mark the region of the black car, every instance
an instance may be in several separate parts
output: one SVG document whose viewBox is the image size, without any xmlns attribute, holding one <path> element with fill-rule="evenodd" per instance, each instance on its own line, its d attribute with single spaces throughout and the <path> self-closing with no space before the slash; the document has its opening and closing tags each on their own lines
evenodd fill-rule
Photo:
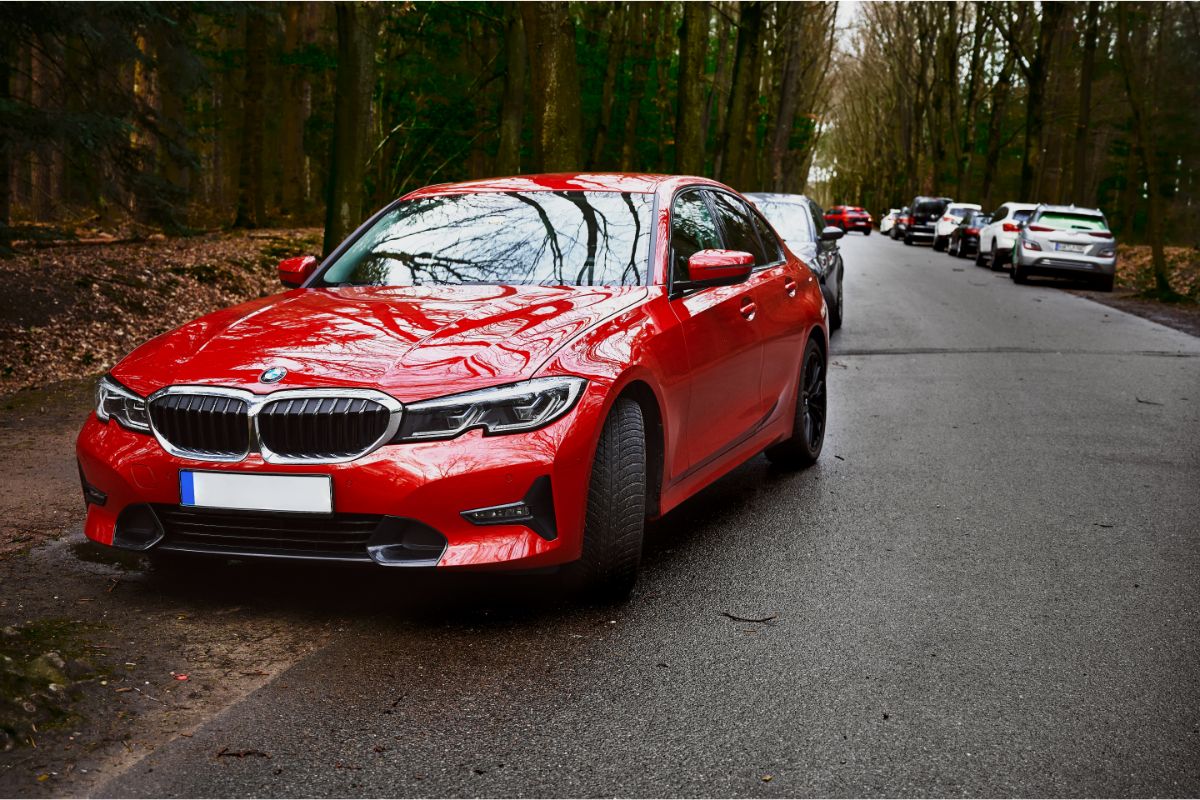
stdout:
<svg viewBox="0 0 1200 800">
<path fill-rule="evenodd" d="M 791 251 L 805 262 L 818 278 L 829 310 L 829 325 L 831 332 L 841 327 L 843 316 L 843 287 L 844 265 L 838 241 L 844 234 L 839 227 L 824 225 L 825 213 L 819 205 L 803 195 L 764 193 L 746 193 L 745 197 L 751 200 L 772 225 Z M 820 221 L 820 228 L 814 221 Z"/>
<path fill-rule="evenodd" d="M 905 245 L 912 245 L 917 239 L 927 239 L 932 242 L 935 236 L 935 225 L 944 213 L 951 202 L 952 198 L 917 196 L 913 201 L 910 207 L 910 211 L 903 235 Z"/>
<path fill-rule="evenodd" d="M 947 252 L 954 257 L 966 258 L 978 252 L 980 230 L 991 221 L 990 215 L 984 212 L 976 210 L 968 210 L 960 222 L 951 232 L 947 246 Z"/>
<path fill-rule="evenodd" d="M 910 207 L 904 206 L 897 216 L 889 234 L 893 240 L 898 240 L 903 237 L 910 221 L 910 215 L 911 211 Z"/>
</svg>

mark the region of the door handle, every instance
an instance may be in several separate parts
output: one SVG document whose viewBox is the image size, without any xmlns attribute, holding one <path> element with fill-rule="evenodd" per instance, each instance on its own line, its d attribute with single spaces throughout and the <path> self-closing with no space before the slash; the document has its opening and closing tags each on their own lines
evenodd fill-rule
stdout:
<svg viewBox="0 0 1200 800">
<path fill-rule="evenodd" d="M 748 320 L 753 320 L 757 311 L 757 304 L 749 297 L 743 297 L 740 309 L 741 314 Z"/>
<path fill-rule="evenodd" d="M 798 289 L 798 284 L 793 278 L 787 277 L 784 281 L 784 287 L 786 292 L 789 297 L 795 297 Z"/>
</svg>

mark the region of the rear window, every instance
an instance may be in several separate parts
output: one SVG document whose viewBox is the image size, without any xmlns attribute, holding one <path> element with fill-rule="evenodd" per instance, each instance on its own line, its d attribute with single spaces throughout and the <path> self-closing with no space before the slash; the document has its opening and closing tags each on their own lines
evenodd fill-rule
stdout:
<svg viewBox="0 0 1200 800">
<path fill-rule="evenodd" d="M 917 204 L 914 208 L 914 213 L 925 214 L 942 214 L 947 205 L 944 201 L 926 201 Z"/>
<path fill-rule="evenodd" d="M 756 204 L 775 229 L 787 242 L 797 245 L 814 241 L 814 236 L 807 210 L 799 203 L 765 201 L 759 200 Z"/>
<path fill-rule="evenodd" d="M 1047 212 L 1039 216 L 1038 223 L 1064 230 L 1107 231 L 1108 227 L 1103 217 L 1095 215 L 1052 212 Z"/>
<path fill-rule="evenodd" d="M 946 213 L 958 217 L 963 217 L 975 211 L 975 209 L 971 209 L 964 207 L 953 206 L 948 209 Z"/>
<path fill-rule="evenodd" d="M 1025 210 L 1017 210 L 1012 213 L 1012 219 L 1017 222 L 1023 222 L 1029 219 L 1033 212 L 1032 208 Z"/>
</svg>

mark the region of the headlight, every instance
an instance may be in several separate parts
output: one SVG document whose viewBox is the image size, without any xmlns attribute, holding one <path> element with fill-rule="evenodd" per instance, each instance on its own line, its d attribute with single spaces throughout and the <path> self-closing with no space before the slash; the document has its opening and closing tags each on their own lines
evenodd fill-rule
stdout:
<svg viewBox="0 0 1200 800">
<path fill-rule="evenodd" d="M 543 426 L 566 413 L 574 405 L 587 381 L 577 377 L 546 377 L 523 382 L 429 400 L 404 406 L 400 428 L 393 441 L 416 441 L 453 438 L 472 428 L 482 428 L 486 434 L 499 434 L 533 430 Z"/>
<path fill-rule="evenodd" d="M 116 420 L 122 426 L 134 431 L 148 432 L 150 428 L 146 401 L 106 375 L 98 383 L 96 391 L 96 415 L 101 421 L 106 422 L 111 418 Z"/>
</svg>

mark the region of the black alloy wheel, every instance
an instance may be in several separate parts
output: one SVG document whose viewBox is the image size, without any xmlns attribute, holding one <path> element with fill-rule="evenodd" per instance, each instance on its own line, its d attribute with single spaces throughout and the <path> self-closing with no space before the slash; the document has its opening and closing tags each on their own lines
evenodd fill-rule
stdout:
<svg viewBox="0 0 1200 800">
<path fill-rule="evenodd" d="M 810 466 L 816 462 L 822 450 L 826 427 L 827 398 L 826 389 L 826 358 L 816 339 L 810 339 L 805 349 L 798 387 L 793 432 L 789 438 L 767 449 L 765 454 L 771 462 L 786 469 L 798 469 Z"/>
</svg>

